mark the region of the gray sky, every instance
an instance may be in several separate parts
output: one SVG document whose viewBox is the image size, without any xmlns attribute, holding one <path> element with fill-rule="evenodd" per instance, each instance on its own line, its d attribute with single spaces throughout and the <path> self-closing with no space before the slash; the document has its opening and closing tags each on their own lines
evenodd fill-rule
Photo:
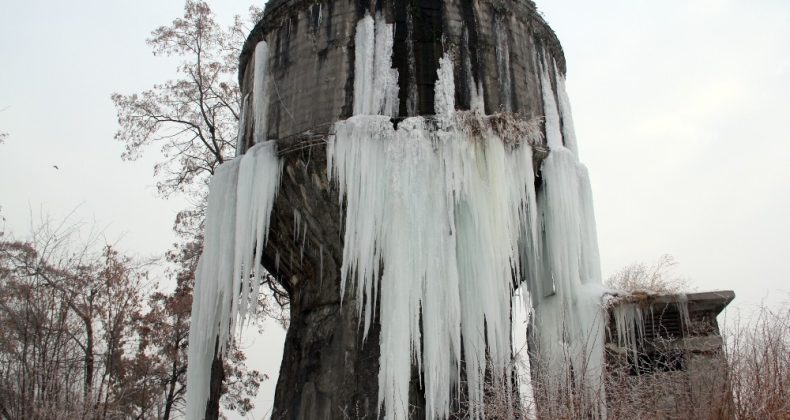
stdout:
<svg viewBox="0 0 790 420">
<path fill-rule="evenodd" d="M 582 158 L 591 172 L 604 276 L 633 261 L 653 260 L 668 252 L 680 262 L 676 272 L 688 277 L 700 289 L 735 289 L 735 306 L 752 305 L 765 298 L 788 300 L 790 242 L 790 132 L 786 115 L 790 109 L 790 2 L 783 0 L 759 0 L 746 3 L 732 0 L 676 0 L 661 2 L 625 0 L 599 2 L 546 0 L 538 3 L 563 44 L 568 62 L 568 83 Z"/>
<path fill-rule="evenodd" d="M 790 3 L 786 0 L 671 0 L 662 2 L 631 0 L 538 0 L 538 5 L 562 42 L 568 63 L 568 83 L 582 160 L 588 165 L 592 180 L 604 276 L 634 261 L 651 261 L 663 254 L 671 254 L 680 262 L 675 272 L 689 278 L 700 290 L 733 289 L 737 296 L 732 308 L 745 310 L 767 298 L 770 302 L 789 301 L 790 209 L 790 133 L 787 114 L 790 109 Z M 0 202 L 7 229 L 21 235 L 28 229 L 30 210 L 36 215 L 42 209 L 57 219 L 77 207 L 76 217 L 105 227 L 108 239 L 120 238 L 121 247 L 142 255 L 162 254 L 174 239 L 170 230 L 175 213 L 184 202 L 157 198 L 151 169 L 158 156 L 153 148 L 140 162 L 121 163 L 122 145 L 112 139 L 117 124 L 109 94 L 138 92 L 174 75 L 174 61 L 152 56 L 145 41 L 151 30 L 181 15 L 182 1 L 125 0 L 23 1 L 0 0 L 0 126 L 10 136 L 0 148 Z M 283 333 L 270 326 L 266 337 L 248 337 L 255 366 L 276 377 Z M 210 1 L 221 21 L 230 22 L 232 14 L 247 13 L 248 1 Z M 271 398 L 274 381 L 268 381 L 258 403 Z"/>
</svg>

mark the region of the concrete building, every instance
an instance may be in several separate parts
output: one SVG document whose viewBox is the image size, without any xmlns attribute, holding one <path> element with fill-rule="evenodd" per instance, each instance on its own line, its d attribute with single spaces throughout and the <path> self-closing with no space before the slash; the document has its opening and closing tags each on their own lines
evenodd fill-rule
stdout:
<svg viewBox="0 0 790 420">
<path fill-rule="evenodd" d="M 728 384 L 726 359 L 724 353 L 724 341 L 716 318 L 735 297 L 732 291 L 709 292 L 668 295 L 655 295 L 639 293 L 610 297 L 608 312 L 609 316 L 606 340 L 606 394 L 610 415 L 614 418 L 675 418 L 680 419 L 731 418 L 729 409 L 732 399 Z"/>
</svg>

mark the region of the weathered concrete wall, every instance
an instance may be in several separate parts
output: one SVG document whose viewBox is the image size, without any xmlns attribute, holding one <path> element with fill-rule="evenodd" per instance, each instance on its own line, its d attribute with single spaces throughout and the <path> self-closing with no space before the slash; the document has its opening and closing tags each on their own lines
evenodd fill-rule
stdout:
<svg viewBox="0 0 790 420">
<path fill-rule="evenodd" d="M 269 64 L 271 75 L 268 115 L 268 138 L 281 139 L 311 130 L 315 133 L 326 133 L 336 120 L 350 117 L 353 105 L 354 37 L 356 22 L 370 10 L 384 15 L 389 23 L 395 23 L 395 44 L 392 64 L 399 70 L 401 117 L 433 114 L 433 90 L 439 58 L 446 52 L 452 52 L 455 63 L 457 108 L 469 110 L 470 86 L 482 85 L 486 112 L 511 111 L 527 117 L 543 116 L 537 63 L 547 57 L 554 60 L 561 73 L 565 73 L 564 55 L 556 36 L 537 13 L 531 1 L 414 0 L 410 1 L 384 0 L 372 3 L 349 0 L 307 1 L 301 0 L 272 0 L 267 5 L 264 18 L 251 32 L 240 57 L 240 81 L 243 93 L 251 92 L 254 62 L 253 51 L 258 41 L 265 40 L 270 47 Z M 408 106 L 409 96 L 415 89 L 417 106 Z"/>
<path fill-rule="evenodd" d="M 341 306 L 339 282 L 343 245 L 341 210 L 337 193 L 327 178 L 325 139 L 336 121 L 350 116 L 353 108 L 354 38 L 357 21 L 371 10 L 382 14 L 396 26 L 392 65 L 399 70 L 400 117 L 433 114 L 433 94 L 438 60 L 446 51 L 451 53 L 455 62 L 457 108 L 469 109 L 472 86 L 482 85 L 486 112 L 508 111 L 528 118 L 544 116 L 538 69 L 539 62 L 552 61 L 563 74 L 566 67 L 559 42 L 529 1 L 476 0 L 392 0 L 366 1 L 344 0 L 270 0 L 263 19 L 251 32 L 240 58 L 239 78 L 244 96 L 261 87 L 253 86 L 255 44 L 265 39 L 269 47 L 268 139 L 277 139 L 285 170 L 272 216 L 270 239 L 264 254 L 264 265 L 288 290 L 291 300 L 291 318 L 274 404 L 273 418 L 314 419 L 377 418 L 379 325 L 373 324 L 367 340 L 363 343 L 353 295 L 347 293 Z M 421 418 L 424 404 L 415 368 L 410 398 L 414 418 Z M 242 151 L 251 146 L 253 126 L 252 107 L 247 106 Z"/>
</svg>

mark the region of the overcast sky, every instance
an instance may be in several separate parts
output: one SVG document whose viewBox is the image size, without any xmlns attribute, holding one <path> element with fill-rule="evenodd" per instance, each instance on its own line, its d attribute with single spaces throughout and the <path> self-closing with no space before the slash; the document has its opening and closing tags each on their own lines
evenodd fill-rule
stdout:
<svg viewBox="0 0 790 420">
<path fill-rule="evenodd" d="M 617 0 L 544 0 L 537 3 L 563 44 L 568 65 L 568 83 L 582 160 L 588 165 L 592 180 L 604 276 L 634 261 L 651 261 L 667 253 L 678 259 L 677 273 L 687 277 L 700 290 L 733 289 L 737 296 L 732 308 L 745 310 L 766 298 L 773 302 L 789 300 L 790 259 L 790 3 L 786 0 L 671 0 L 663 1 Z M 184 206 L 179 199 L 163 200 L 156 195 L 151 168 L 158 158 L 156 149 L 136 163 L 121 162 L 122 145 L 112 139 L 117 126 L 110 93 L 135 93 L 173 76 L 175 62 L 152 55 L 145 41 L 151 30 L 181 15 L 182 1 L 126 0 L 22 1 L 0 0 L 0 131 L 11 135 L 0 148 L 0 214 L 6 218 L 5 229 L 22 236 L 41 209 L 57 218 L 77 207 L 76 217 L 106 228 L 106 236 L 128 251 L 143 255 L 162 254 L 174 239 L 170 230 L 176 211 Z M 271 327 L 266 337 L 250 339 L 256 365 L 275 377 L 283 333 Z M 246 12 L 248 1 L 210 1 L 222 22 L 229 22 L 233 14 Z M 270 380 L 259 400 L 270 399 L 274 383 Z"/>
<path fill-rule="evenodd" d="M 677 273 L 688 277 L 700 290 L 731 289 L 736 292 L 736 305 L 751 305 L 772 293 L 771 298 L 787 300 L 790 276 L 790 127 L 787 123 L 790 110 L 790 2 L 783 0 L 684 0 L 656 2 L 629 0 L 595 2 L 546 0 L 538 4 L 563 44 L 568 64 L 568 83 L 582 158 L 591 172 L 604 275 L 634 261 L 653 260 L 667 252 L 678 259 Z"/>
</svg>

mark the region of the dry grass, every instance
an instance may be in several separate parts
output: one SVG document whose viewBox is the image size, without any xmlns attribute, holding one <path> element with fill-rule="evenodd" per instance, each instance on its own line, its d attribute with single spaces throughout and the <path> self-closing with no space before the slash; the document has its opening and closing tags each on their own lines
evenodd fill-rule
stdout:
<svg viewBox="0 0 790 420">
<path fill-rule="evenodd" d="M 790 420 L 790 303 L 777 310 L 762 307 L 750 318 L 737 318 L 722 337 L 713 336 L 707 347 L 720 347 L 716 350 L 679 353 L 678 341 L 668 340 L 655 342 L 649 349 L 651 360 L 659 360 L 635 376 L 628 360 L 610 353 L 602 385 L 597 388 L 577 381 L 571 372 L 558 375 L 547 372 L 530 372 L 524 348 L 513 356 L 512 366 L 519 376 L 518 381 L 531 384 L 518 395 L 516 381 L 489 381 L 486 387 L 484 405 L 486 419 L 536 419 L 570 420 L 604 418 L 597 409 L 603 404 L 606 408 L 605 418 L 612 420 L 652 420 L 656 419 L 679 420 Z M 471 408 L 468 401 L 462 401 L 458 410 L 451 415 L 451 419 L 469 419 Z M 678 358 L 682 356 L 685 369 L 672 369 Z M 356 418 L 346 412 L 345 418 Z"/>
<path fill-rule="evenodd" d="M 786 303 L 780 309 L 772 310 L 762 306 L 750 319 L 739 318 L 728 328 L 726 353 L 728 365 L 729 381 L 733 399 L 733 414 L 735 418 L 744 420 L 759 419 L 771 420 L 790 419 L 790 304 Z"/>
<path fill-rule="evenodd" d="M 676 275 L 673 271 L 678 262 L 670 255 L 663 255 L 658 260 L 651 264 L 641 263 L 636 263 L 626 266 L 606 280 L 606 286 L 612 289 L 626 291 L 632 293 L 671 294 L 690 291 L 690 287 L 688 279 Z"/>
<path fill-rule="evenodd" d="M 514 410 L 512 392 L 508 394 L 507 388 L 497 384 L 489 386 L 485 403 L 486 418 L 528 418 L 568 420 L 599 418 L 595 408 L 605 402 L 607 419 L 630 419 L 785 420 L 790 419 L 790 305 L 786 304 L 776 311 L 763 306 L 750 319 L 740 318 L 720 337 L 697 337 L 690 340 L 708 340 L 695 345 L 695 351 L 682 351 L 678 341 L 657 342 L 648 350 L 653 364 L 636 375 L 626 356 L 613 357 L 611 348 L 602 386 L 595 390 L 571 378 L 553 375 L 547 372 L 530 372 L 522 366 L 518 370 L 522 381 L 530 382 L 529 393 L 522 395 Z M 523 354 L 515 354 L 514 364 L 526 365 Z"/>
<path fill-rule="evenodd" d="M 506 144 L 513 147 L 523 143 L 534 145 L 542 143 L 543 139 L 542 125 L 543 118 L 527 118 L 516 113 L 508 112 L 498 112 L 492 115 L 482 115 L 469 111 L 457 111 L 456 116 L 458 126 L 472 138 L 483 138 L 483 134 L 488 133 L 498 136 Z"/>
</svg>

